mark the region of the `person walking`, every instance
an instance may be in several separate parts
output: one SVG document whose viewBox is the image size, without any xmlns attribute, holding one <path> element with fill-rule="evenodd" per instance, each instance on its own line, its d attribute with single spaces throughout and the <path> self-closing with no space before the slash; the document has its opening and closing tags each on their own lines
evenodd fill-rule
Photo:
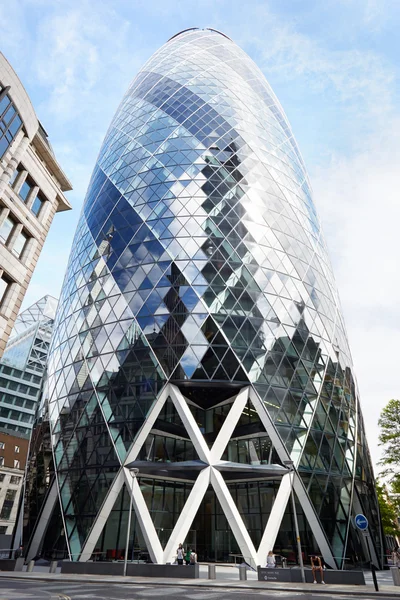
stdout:
<svg viewBox="0 0 400 600">
<path fill-rule="evenodd" d="M 197 560 L 197 555 L 194 549 L 192 547 L 190 555 L 190 565 L 192 565 L 196 564 Z"/>
<path fill-rule="evenodd" d="M 183 547 L 181 543 L 180 543 L 177 550 L 177 561 L 178 565 L 183 565 L 183 563 L 185 552 Z"/>
</svg>

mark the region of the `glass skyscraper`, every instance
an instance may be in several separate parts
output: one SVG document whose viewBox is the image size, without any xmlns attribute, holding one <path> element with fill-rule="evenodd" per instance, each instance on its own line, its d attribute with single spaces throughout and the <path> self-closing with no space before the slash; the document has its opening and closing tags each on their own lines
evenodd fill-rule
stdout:
<svg viewBox="0 0 400 600">
<path fill-rule="evenodd" d="M 179 541 L 196 548 L 200 560 L 229 561 L 237 553 L 252 565 L 264 564 L 269 549 L 295 560 L 296 548 L 290 500 L 291 476 L 281 466 L 289 459 L 295 464 L 294 486 L 303 554 L 320 552 L 331 567 L 366 559 L 365 539 L 356 532 L 353 516 L 362 511 L 370 521 L 372 560 L 381 564 L 381 531 L 372 470 L 349 349 L 337 292 L 306 170 L 284 112 L 260 70 L 228 37 L 212 29 L 190 29 L 176 35 L 151 57 L 133 81 L 114 116 L 96 163 L 75 237 L 57 313 L 48 366 L 48 407 L 56 474 L 30 542 L 31 556 L 40 548 L 65 550 L 73 560 L 88 560 L 93 554 L 111 559 L 126 554 L 159 562 L 173 561 Z M 125 548 L 130 494 L 134 507 L 129 547 Z M 140 469 L 136 477 L 129 475 L 132 468 Z"/>
</svg>

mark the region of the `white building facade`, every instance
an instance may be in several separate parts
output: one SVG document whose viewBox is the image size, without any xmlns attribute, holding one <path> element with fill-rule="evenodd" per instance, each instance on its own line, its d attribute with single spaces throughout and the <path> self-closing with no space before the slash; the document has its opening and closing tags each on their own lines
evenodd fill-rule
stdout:
<svg viewBox="0 0 400 600">
<path fill-rule="evenodd" d="M 71 189 L 71 185 L 54 156 L 47 134 L 38 120 L 31 102 L 20 80 L 4 56 L 0 52 L 0 359 L 4 350 L 53 219 L 56 212 L 68 210 L 72 208 L 63 193 Z"/>
</svg>

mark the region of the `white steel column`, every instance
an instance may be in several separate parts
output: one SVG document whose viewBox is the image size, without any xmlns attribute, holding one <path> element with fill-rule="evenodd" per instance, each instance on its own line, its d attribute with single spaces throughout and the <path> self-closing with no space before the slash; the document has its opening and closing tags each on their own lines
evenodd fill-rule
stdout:
<svg viewBox="0 0 400 600">
<path fill-rule="evenodd" d="M 79 562 L 87 562 L 92 554 L 101 534 L 117 498 L 122 488 L 124 481 L 124 477 L 122 469 L 121 469 L 114 480 L 105 498 L 98 514 L 94 521 L 88 537 L 86 539 L 79 558 Z"/>
<path fill-rule="evenodd" d="M 55 477 L 50 488 L 43 508 L 41 512 L 40 517 L 37 521 L 37 525 L 34 534 L 33 538 L 29 546 L 26 560 L 29 561 L 33 559 L 38 553 L 39 548 L 43 538 L 46 533 L 56 502 L 58 499 L 58 492 Z"/>
<path fill-rule="evenodd" d="M 325 533 L 322 528 L 314 508 L 304 488 L 303 483 L 295 470 L 294 481 L 294 488 L 300 504 L 321 552 L 326 563 L 334 569 L 337 565 L 329 546 Z M 281 461 L 290 460 L 290 457 L 263 403 L 254 389 L 250 387 L 250 398 L 276 450 Z"/>
<path fill-rule="evenodd" d="M 290 474 L 286 474 L 282 478 L 277 495 L 276 497 L 261 540 L 257 554 L 258 558 L 258 565 L 265 566 L 267 554 L 270 550 L 272 551 L 275 544 L 276 538 L 279 532 L 283 518 L 291 492 L 291 485 Z"/>
<path fill-rule="evenodd" d="M 124 461 L 124 465 L 127 465 L 136 459 L 152 428 L 170 394 L 170 385 L 168 384 L 163 389 L 153 405 L 143 424 L 139 430 L 131 447 Z"/>
<path fill-rule="evenodd" d="M 160 542 L 150 514 L 142 494 L 140 488 L 137 478 L 133 478 L 133 483 L 130 483 L 132 479 L 128 469 L 124 467 L 123 469 L 125 482 L 128 492 L 132 497 L 135 512 L 151 559 L 153 563 L 163 563 L 163 549 Z"/>
<path fill-rule="evenodd" d="M 232 406 L 215 440 L 211 450 L 211 461 L 214 463 L 220 459 L 230 439 L 244 409 L 248 400 L 249 388 L 247 387 L 241 390 L 234 401 Z"/>
<path fill-rule="evenodd" d="M 237 507 L 221 474 L 215 469 L 211 469 L 211 482 L 226 518 L 230 526 L 243 555 L 244 559 L 253 567 L 257 567 L 257 553 L 246 527 L 241 517 Z"/>
<path fill-rule="evenodd" d="M 210 464 L 210 450 L 203 436 L 184 397 L 180 391 L 176 386 L 169 385 L 170 391 L 170 396 L 180 416 L 199 457 L 203 461 Z"/>
<path fill-rule="evenodd" d="M 211 468 L 208 467 L 201 471 L 191 491 L 165 548 L 164 555 L 164 562 L 170 562 L 172 561 L 179 543 L 183 543 L 186 537 L 188 532 L 206 492 L 210 482 Z"/>
</svg>

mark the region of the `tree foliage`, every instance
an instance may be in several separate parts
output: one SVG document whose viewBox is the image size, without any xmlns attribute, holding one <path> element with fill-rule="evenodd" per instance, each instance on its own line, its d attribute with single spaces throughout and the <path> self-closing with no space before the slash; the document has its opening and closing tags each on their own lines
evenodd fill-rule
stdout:
<svg viewBox="0 0 400 600">
<path fill-rule="evenodd" d="M 390 535 L 395 537 L 400 535 L 400 529 L 397 523 L 397 518 L 398 510 L 393 502 L 391 502 L 385 489 L 384 486 L 377 482 L 376 485 L 377 494 L 379 505 L 382 523 L 385 535 Z"/>
<path fill-rule="evenodd" d="M 382 475 L 392 475 L 392 482 L 393 487 L 400 486 L 400 478 L 399 474 L 400 470 L 400 400 L 396 399 L 391 399 L 388 403 L 386 407 L 382 410 L 378 424 L 380 428 L 379 445 L 383 447 L 383 456 L 379 464 L 386 467 Z"/>
</svg>

